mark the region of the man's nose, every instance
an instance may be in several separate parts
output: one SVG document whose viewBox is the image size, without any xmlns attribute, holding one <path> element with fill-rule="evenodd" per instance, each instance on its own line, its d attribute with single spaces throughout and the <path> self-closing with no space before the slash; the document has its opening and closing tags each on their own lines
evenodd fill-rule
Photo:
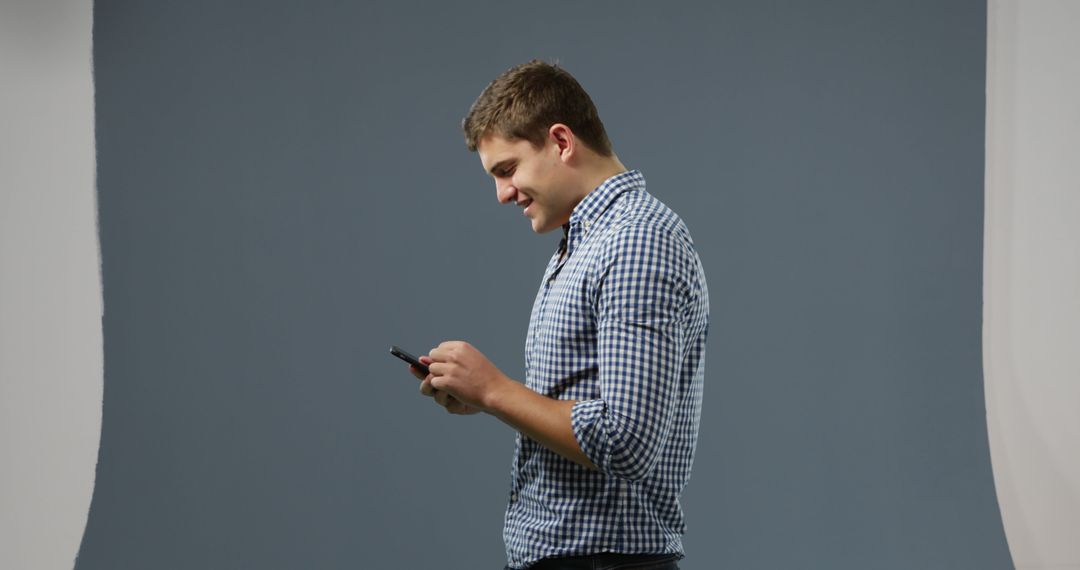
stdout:
<svg viewBox="0 0 1080 570">
<path fill-rule="evenodd" d="M 517 190 L 512 184 L 506 184 L 505 185 L 497 186 L 497 198 L 500 203 L 504 204 L 517 201 Z"/>
</svg>

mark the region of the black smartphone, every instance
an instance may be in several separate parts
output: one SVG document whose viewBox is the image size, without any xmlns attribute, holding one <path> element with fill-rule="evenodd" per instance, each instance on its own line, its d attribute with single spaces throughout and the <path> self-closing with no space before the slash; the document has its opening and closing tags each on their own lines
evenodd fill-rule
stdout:
<svg viewBox="0 0 1080 570">
<path fill-rule="evenodd" d="M 392 345 L 390 351 L 391 354 L 402 360 L 411 364 L 420 370 L 425 375 L 430 374 L 428 366 L 421 363 L 416 357 L 396 346 Z"/>
</svg>

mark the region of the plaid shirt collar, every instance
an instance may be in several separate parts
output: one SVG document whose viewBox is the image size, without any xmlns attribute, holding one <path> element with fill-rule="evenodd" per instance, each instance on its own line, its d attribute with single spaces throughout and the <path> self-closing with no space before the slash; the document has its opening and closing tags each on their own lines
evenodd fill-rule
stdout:
<svg viewBox="0 0 1080 570">
<path fill-rule="evenodd" d="M 567 224 L 562 225 L 564 235 L 559 247 L 560 251 L 571 253 L 582 234 L 582 229 L 587 230 L 608 211 L 611 205 L 624 193 L 628 191 L 645 189 L 645 179 L 641 172 L 635 169 L 622 172 L 607 179 L 596 188 L 586 195 L 584 199 L 576 205 Z"/>
<path fill-rule="evenodd" d="M 629 170 L 609 178 L 588 194 L 574 209 L 567 225 L 572 227 L 587 222 L 591 223 L 597 220 L 614 202 L 623 193 L 630 190 L 645 188 L 645 179 L 639 170 Z"/>
</svg>

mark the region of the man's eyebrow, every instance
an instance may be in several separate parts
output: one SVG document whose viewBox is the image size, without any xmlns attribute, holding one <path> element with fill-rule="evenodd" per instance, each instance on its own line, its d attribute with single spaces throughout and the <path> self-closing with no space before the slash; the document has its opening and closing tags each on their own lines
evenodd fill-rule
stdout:
<svg viewBox="0 0 1080 570">
<path fill-rule="evenodd" d="M 491 167 L 489 171 L 492 175 L 496 175 L 496 171 L 504 167 L 508 164 L 514 161 L 514 159 L 505 159 L 500 161 Z"/>
</svg>

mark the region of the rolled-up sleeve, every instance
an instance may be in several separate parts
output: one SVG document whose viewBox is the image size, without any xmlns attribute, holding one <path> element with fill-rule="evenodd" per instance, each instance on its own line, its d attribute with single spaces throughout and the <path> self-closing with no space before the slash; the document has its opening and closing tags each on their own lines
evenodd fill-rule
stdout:
<svg viewBox="0 0 1080 570">
<path fill-rule="evenodd" d="M 620 229 L 599 264 L 594 298 L 597 314 L 599 398 L 580 401 L 572 408 L 572 430 L 583 452 L 603 473 L 629 480 L 639 480 L 652 470 L 672 429 L 680 391 L 680 368 L 687 341 L 686 309 L 692 301 L 691 272 L 694 263 L 687 245 L 674 233 L 663 227 L 644 225 L 630 225 Z"/>
</svg>

